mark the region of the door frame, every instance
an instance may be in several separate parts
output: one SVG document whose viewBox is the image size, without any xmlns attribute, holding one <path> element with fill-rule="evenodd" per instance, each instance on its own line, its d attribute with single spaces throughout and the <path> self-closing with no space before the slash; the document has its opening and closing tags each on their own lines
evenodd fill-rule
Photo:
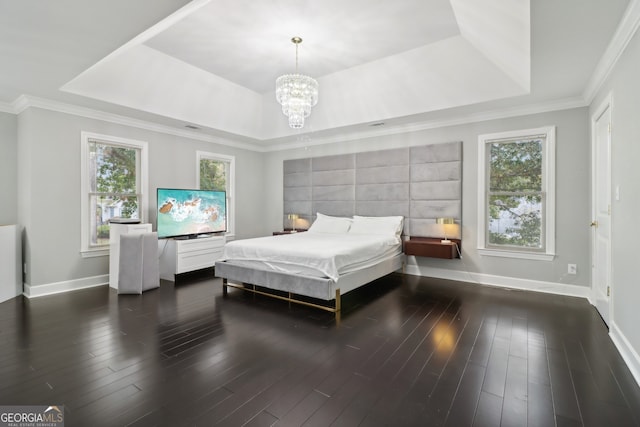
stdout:
<svg viewBox="0 0 640 427">
<path fill-rule="evenodd" d="M 612 228 L 612 168 L 611 162 L 613 139 L 613 97 L 611 91 L 605 97 L 597 108 L 596 108 L 591 116 L 591 161 L 592 165 L 591 174 L 591 217 L 594 221 L 597 215 L 596 198 L 596 194 L 597 185 L 596 181 L 597 145 L 596 124 L 598 120 L 605 112 L 608 108 L 610 117 L 609 128 L 608 163 L 607 167 L 608 171 L 609 201 L 609 228 L 607 262 L 608 272 L 607 270 L 606 275 L 610 292 L 608 296 L 608 308 L 607 319 L 602 318 L 610 329 L 613 316 L 613 301 L 615 293 L 612 278 L 611 250 L 613 237 Z M 595 271 L 595 254 L 596 234 L 592 228 L 590 232 L 591 252 L 590 256 L 591 266 L 591 276 L 590 303 L 597 309 L 597 294 L 594 271 Z"/>
</svg>

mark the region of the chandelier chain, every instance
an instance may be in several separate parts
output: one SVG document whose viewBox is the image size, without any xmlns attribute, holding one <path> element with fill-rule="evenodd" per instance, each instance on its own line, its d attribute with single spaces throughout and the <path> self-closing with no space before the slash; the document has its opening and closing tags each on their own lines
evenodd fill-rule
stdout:
<svg viewBox="0 0 640 427">
<path fill-rule="evenodd" d="M 295 66 L 295 73 L 298 74 L 298 48 L 299 44 L 303 41 L 301 37 L 296 36 L 291 39 L 291 40 L 295 45 L 296 49 Z"/>
</svg>

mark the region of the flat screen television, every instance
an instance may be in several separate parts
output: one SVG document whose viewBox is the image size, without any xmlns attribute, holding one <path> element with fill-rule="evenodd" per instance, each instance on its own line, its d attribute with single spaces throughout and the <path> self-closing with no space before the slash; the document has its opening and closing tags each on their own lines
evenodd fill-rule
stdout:
<svg viewBox="0 0 640 427">
<path fill-rule="evenodd" d="M 192 238 L 208 234 L 226 232 L 227 226 L 226 192 L 222 191 L 186 189 L 157 188 L 157 233 L 159 238 Z"/>
</svg>

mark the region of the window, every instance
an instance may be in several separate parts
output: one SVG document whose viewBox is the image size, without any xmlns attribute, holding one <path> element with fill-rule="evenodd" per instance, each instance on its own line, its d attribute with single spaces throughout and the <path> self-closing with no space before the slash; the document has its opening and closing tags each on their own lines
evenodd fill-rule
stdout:
<svg viewBox="0 0 640 427">
<path fill-rule="evenodd" d="M 108 255 L 109 233 L 109 220 L 114 217 L 135 218 L 144 221 L 147 204 L 147 143 L 143 142 L 108 136 L 82 132 L 81 137 L 82 146 L 81 187 L 81 228 L 82 252 L 84 256 Z"/>
<path fill-rule="evenodd" d="M 479 251 L 483 255 L 549 260 L 553 260 L 555 249 L 555 126 L 528 130 L 483 135 L 479 136 L 479 174 L 478 239 Z"/>
<path fill-rule="evenodd" d="M 227 228 L 228 230 L 226 234 L 228 238 L 233 237 L 235 233 L 235 207 L 234 203 L 235 183 L 235 157 L 206 152 L 197 151 L 197 183 L 199 189 L 208 190 L 226 191 L 227 215 Z"/>
</svg>

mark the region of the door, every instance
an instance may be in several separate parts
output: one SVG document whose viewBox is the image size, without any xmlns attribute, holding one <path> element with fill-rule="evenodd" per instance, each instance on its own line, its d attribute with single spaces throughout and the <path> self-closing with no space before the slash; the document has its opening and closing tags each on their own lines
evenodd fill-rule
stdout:
<svg viewBox="0 0 640 427">
<path fill-rule="evenodd" d="M 592 239 L 592 293 L 596 308 L 605 322 L 609 326 L 611 311 L 611 233 L 611 168 L 610 164 L 611 150 L 611 102 L 610 97 L 593 117 L 592 123 L 593 175 L 592 196 L 593 206 Z"/>
</svg>

